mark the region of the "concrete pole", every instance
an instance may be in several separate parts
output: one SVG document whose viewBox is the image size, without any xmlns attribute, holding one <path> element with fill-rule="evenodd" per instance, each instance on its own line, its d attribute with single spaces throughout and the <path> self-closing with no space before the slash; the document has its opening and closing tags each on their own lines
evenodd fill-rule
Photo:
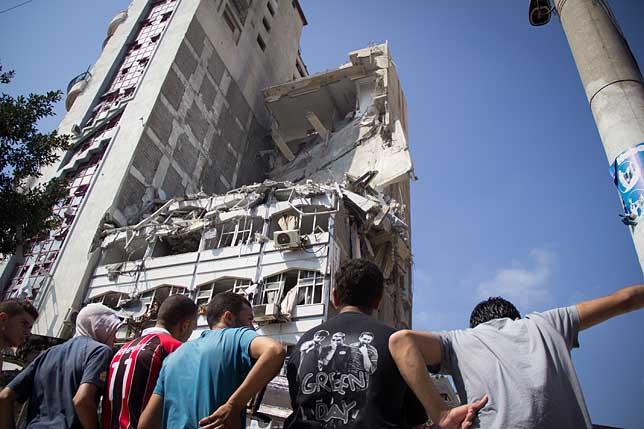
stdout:
<svg viewBox="0 0 644 429">
<path fill-rule="evenodd" d="M 613 163 L 618 155 L 638 144 L 644 142 L 644 84 L 641 73 L 628 45 L 619 28 L 605 0 L 555 0 L 558 13 L 580 75 L 609 163 Z M 640 223 L 631 229 L 633 240 L 640 264 L 644 272 L 644 219 L 640 219 Z"/>
</svg>

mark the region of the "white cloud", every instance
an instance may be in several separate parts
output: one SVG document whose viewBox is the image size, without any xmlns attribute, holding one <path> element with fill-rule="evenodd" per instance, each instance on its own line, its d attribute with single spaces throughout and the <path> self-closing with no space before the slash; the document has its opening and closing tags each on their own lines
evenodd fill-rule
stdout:
<svg viewBox="0 0 644 429">
<path fill-rule="evenodd" d="M 517 305 L 520 311 L 527 308 L 531 309 L 548 301 L 550 297 L 549 287 L 554 261 L 554 254 L 547 249 L 535 248 L 529 252 L 530 263 L 526 265 L 515 262 L 511 264 L 511 267 L 499 269 L 492 279 L 479 283 L 477 290 L 479 297 L 483 299 L 493 296 L 502 296 Z"/>
</svg>

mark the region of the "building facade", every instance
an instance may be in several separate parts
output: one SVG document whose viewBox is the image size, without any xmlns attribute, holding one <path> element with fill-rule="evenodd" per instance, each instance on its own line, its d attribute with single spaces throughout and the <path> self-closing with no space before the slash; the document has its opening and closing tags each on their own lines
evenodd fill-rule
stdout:
<svg viewBox="0 0 644 429">
<path fill-rule="evenodd" d="M 299 54 L 299 39 L 306 21 L 297 1 L 203 0 L 134 0 L 126 11 L 121 12 L 110 22 L 102 52 L 93 67 L 70 82 L 67 104 L 69 111 L 61 123 L 59 133 L 74 134 L 73 147 L 61 156 L 59 163 L 43 171 L 42 181 L 61 175 L 69 180 L 68 196 L 54 210 L 63 220 L 61 227 L 27 243 L 19 254 L 4 263 L 1 278 L 3 296 L 27 295 L 33 299 L 42 313 L 33 331 L 48 336 L 68 336 L 71 331 L 71 315 L 81 306 L 87 291 L 87 284 L 100 257 L 94 246 L 103 222 L 126 225 L 145 215 L 157 200 L 199 191 L 222 192 L 242 184 L 263 180 L 268 169 L 268 157 L 262 153 L 270 148 L 270 117 L 264 105 L 261 90 L 270 85 L 306 75 L 306 69 Z"/>
</svg>

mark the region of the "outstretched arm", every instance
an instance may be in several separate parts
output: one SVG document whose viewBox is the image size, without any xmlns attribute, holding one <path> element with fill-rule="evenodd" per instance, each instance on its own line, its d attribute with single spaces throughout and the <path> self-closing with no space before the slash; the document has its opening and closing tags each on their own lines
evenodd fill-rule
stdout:
<svg viewBox="0 0 644 429">
<path fill-rule="evenodd" d="M 403 378 L 419 400 L 434 423 L 443 428 L 465 429 L 471 427 L 478 410 L 484 406 L 487 401 L 487 396 L 475 402 L 451 409 L 446 406 L 432 382 L 427 366 L 441 364 L 441 346 L 436 335 L 429 333 L 422 333 L 409 330 L 405 330 L 394 333 L 389 339 L 389 350 L 396 363 Z"/>
<path fill-rule="evenodd" d="M 272 379 L 279 373 L 285 358 L 285 349 L 280 343 L 267 337 L 257 337 L 250 343 L 249 354 L 256 361 L 252 368 L 241 385 L 231 396 L 226 403 L 219 408 L 211 415 L 202 419 L 199 423 L 200 427 L 207 429 L 239 427 L 239 417 L 242 409 L 248 403 L 252 396 L 259 392 Z"/>
<path fill-rule="evenodd" d="M 617 291 L 610 295 L 592 300 L 587 301 L 577 304 L 580 320 L 580 330 L 586 329 L 609 319 L 626 313 L 644 308 L 644 285 L 637 285 L 624 288 Z"/>
</svg>

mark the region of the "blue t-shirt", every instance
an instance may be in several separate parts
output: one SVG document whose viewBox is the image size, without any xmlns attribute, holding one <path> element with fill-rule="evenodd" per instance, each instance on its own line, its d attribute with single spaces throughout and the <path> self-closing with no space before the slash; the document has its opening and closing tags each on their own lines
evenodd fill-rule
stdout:
<svg viewBox="0 0 644 429">
<path fill-rule="evenodd" d="M 247 328 L 229 328 L 203 331 L 200 338 L 186 343 L 164 360 L 154 393 L 163 396 L 163 428 L 197 428 L 199 420 L 211 414 L 227 401 L 232 394 L 241 384 L 250 370 L 252 365 L 249 349 L 250 344 L 257 335 L 254 330 Z"/>
<path fill-rule="evenodd" d="M 73 398 L 81 384 L 87 383 L 96 385 L 99 392 L 103 390 L 107 372 L 112 356 L 112 350 L 107 346 L 89 337 L 81 336 L 70 339 L 62 344 L 53 347 L 43 352 L 8 385 L 16 394 L 19 401 L 29 400 L 27 422 L 27 428 L 81 428 L 81 424 L 76 415 L 73 403 Z"/>
</svg>

